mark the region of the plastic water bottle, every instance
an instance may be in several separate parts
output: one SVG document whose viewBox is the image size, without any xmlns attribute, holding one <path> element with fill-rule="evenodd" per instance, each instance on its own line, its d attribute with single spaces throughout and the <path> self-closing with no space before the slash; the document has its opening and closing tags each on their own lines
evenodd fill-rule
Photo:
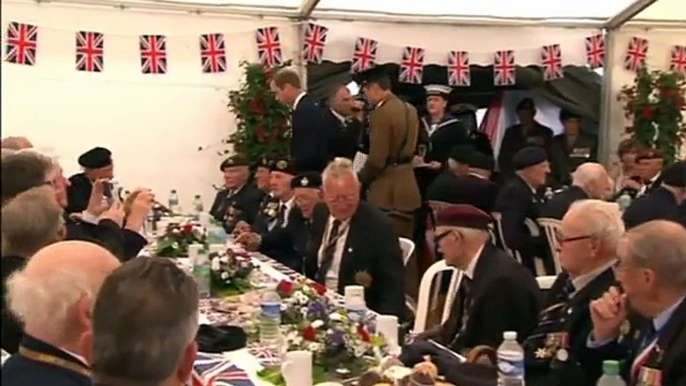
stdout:
<svg viewBox="0 0 686 386">
<path fill-rule="evenodd" d="M 212 222 L 209 226 L 207 230 L 207 241 L 209 245 L 215 244 L 219 244 L 226 245 L 228 236 L 224 228 L 220 225 L 214 222 Z"/>
<path fill-rule="evenodd" d="M 259 324 L 259 335 L 260 343 L 268 347 L 278 347 L 280 339 L 280 333 L 279 329 L 281 322 L 281 299 L 276 291 L 275 286 L 271 285 L 264 290 L 261 296 L 261 302 Z"/>
<path fill-rule="evenodd" d="M 525 384 L 524 375 L 524 351 L 517 341 L 517 333 L 513 331 L 508 331 L 503 334 L 504 340 L 497 350 L 498 372 L 498 386 L 522 386 Z"/>
<path fill-rule="evenodd" d="M 597 386 L 626 386 L 626 384 L 622 378 L 619 374 L 620 372 L 619 365 L 618 361 L 611 360 L 607 360 L 603 362 L 603 374 L 597 383 Z"/>
<path fill-rule="evenodd" d="M 617 204 L 621 212 L 623 212 L 631 205 L 632 199 L 630 195 L 625 190 L 616 201 Z"/>
<path fill-rule="evenodd" d="M 545 199 L 548 200 L 552 199 L 554 195 L 554 193 L 551 187 L 547 187 L 545 190 L 544 195 Z"/>
<path fill-rule="evenodd" d="M 211 263 L 209 259 L 208 251 L 201 247 L 197 252 L 197 255 L 192 258 L 193 270 L 193 275 L 196 281 L 198 287 L 200 298 L 209 298 L 211 294 Z"/>
<path fill-rule="evenodd" d="M 179 197 L 177 191 L 174 189 L 172 189 L 169 195 L 168 200 L 168 209 L 174 214 L 179 214 L 180 210 L 179 205 Z"/>
<path fill-rule="evenodd" d="M 197 216 L 204 211 L 204 207 L 201 195 L 195 195 L 193 202 L 193 206 L 194 214 Z"/>
</svg>

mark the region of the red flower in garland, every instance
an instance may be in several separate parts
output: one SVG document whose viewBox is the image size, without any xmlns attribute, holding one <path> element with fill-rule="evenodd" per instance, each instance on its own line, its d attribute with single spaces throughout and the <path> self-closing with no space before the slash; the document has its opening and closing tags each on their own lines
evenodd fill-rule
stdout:
<svg viewBox="0 0 686 386">
<path fill-rule="evenodd" d="M 250 110 L 253 114 L 260 115 L 264 114 L 264 109 L 262 105 L 259 100 L 254 100 L 250 102 L 250 107 L 249 105 Z"/>
<path fill-rule="evenodd" d="M 316 331 L 310 324 L 303 329 L 302 334 L 303 339 L 310 341 L 315 341 L 316 337 Z"/>
<path fill-rule="evenodd" d="M 281 280 L 277 286 L 276 291 L 280 294 L 284 296 L 288 296 L 291 295 L 294 289 L 293 283 L 289 281 L 283 280 Z"/>
<path fill-rule="evenodd" d="M 327 291 L 327 290 L 326 286 L 322 285 L 323 284 L 317 282 L 313 282 L 312 285 L 312 286 L 315 291 L 319 296 L 323 296 Z"/>
<path fill-rule="evenodd" d="M 371 341 L 370 335 L 363 325 L 358 325 L 357 331 L 362 341 L 367 343 Z"/>
<path fill-rule="evenodd" d="M 261 125 L 256 128 L 256 135 L 259 142 L 264 142 L 264 141 L 266 138 L 266 131 L 264 125 Z"/>
<path fill-rule="evenodd" d="M 645 106 L 642 111 L 642 117 L 647 120 L 653 119 L 652 118 L 653 112 L 651 106 Z"/>
<path fill-rule="evenodd" d="M 186 234 L 190 234 L 192 232 L 193 228 L 193 224 L 185 224 L 182 229 L 182 232 Z"/>
</svg>

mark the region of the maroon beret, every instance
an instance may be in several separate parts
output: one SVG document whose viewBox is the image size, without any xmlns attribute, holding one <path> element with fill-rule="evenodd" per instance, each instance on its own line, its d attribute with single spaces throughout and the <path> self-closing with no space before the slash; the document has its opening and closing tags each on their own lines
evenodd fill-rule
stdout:
<svg viewBox="0 0 686 386">
<path fill-rule="evenodd" d="M 451 226 L 487 230 L 489 225 L 492 221 L 491 217 L 486 213 L 475 207 L 470 205 L 459 204 L 457 205 L 451 205 L 441 209 L 436 214 L 436 226 Z"/>
</svg>

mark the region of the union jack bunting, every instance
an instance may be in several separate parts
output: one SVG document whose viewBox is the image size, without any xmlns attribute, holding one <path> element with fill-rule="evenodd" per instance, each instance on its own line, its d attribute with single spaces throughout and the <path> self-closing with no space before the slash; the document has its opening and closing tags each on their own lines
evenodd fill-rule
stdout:
<svg viewBox="0 0 686 386">
<path fill-rule="evenodd" d="M 544 80 L 548 81 L 562 78 L 563 76 L 562 58 L 561 49 L 559 44 L 543 46 L 541 52 L 541 60 L 543 67 L 543 74 Z"/>
<path fill-rule="evenodd" d="M 462 51 L 451 51 L 448 56 L 448 82 L 450 86 L 470 86 L 471 80 L 468 52 Z"/>
<path fill-rule="evenodd" d="M 367 70 L 373 67 L 376 59 L 378 42 L 374 40 L 366 38 L 358 37 L 355 44 L 352 61 L 351 72 L 356 73 Z"/>
<path fill-rule="evenodd" d="M 400 65 L 399 81 L 405 83 L 422 84 L 424 53 L 424 49 L 415 47 L 405 47 Z"/>
<path fill-rule="evenodd" d="M 686 73 L 686 46 L 674 45 L 671 50 L 670 66 L 670 70 L 675 72 L 682 73 Z"/>
<path fill-rule="evenodd" d="M 513 50 L 507 50 L 505 51 L 497 51 L 494 55 L 494 84 L 497 86 L 506 86 L 515 84 L 515 70 L 516 70 L 514 54 Z"/>
<path fill-rule="evenodd" d="M 219 354 L 214 354 L 198 353 L 194 365 L 192 377 L 192 386 L 255 386 L 246 372 L 239 368 Z"/>
<path fill-rule="evenodd" d="M 273 67 L 282 63 L 282 53 L 279 34 L 277 27 L 266 27 L 257 29 L 256 36 L 259 62 L 264 66 Z"/>
<path fill-rule="evenodd" d="M 224 35 L 220 33 L 213 34 L 204 34 L 200 36 L 200 46 L 202 71 L 205 73 L 216 73 L 225 72 L 227 63 L 226 58 Z"/>
<path fill-rule="evenodd" d="M 645 65 L 648 49 L 648 41 L 645 39 L 637 37 L 632 37 L 628 45 L 624 63 L 624 69 L 635 72 L 636 71 Z"/>
<path fill-rule="evenodd" d="M 76 33 L 76 67 L 78 71 L 95 72 L 102 72 L 104 68 L 104 37 L 102 33 L 81 31 Z"/>
<path fill-rule="evenodd" d="M 11 63 L 34 66 L 36 61 L 37 39 L 37 27 L 30 24 L 24 24 L 16 22 L 10 22 L 7 31 L 7 40 L 5 60 Z"/>
<path fill-rule="evenodd" d="M 308 23 L 305 27 L 304 35 L 303 54 L 303 58 L 308 62 L 320 64 L 322 61 L 323 52 L 328 32 L 328 28 L 312 23 Z"/>
<path fill-rule="evenodd" d="M 599 68 L 604 66 L 605 60 L 605 42 L 604 38 L 602 34 L 598 34 L 585 38 L 586 57 L 588 65 L 593 69 Z"/>
<path fill-rule="evenodd" d="M 160 35 L 142 35 L 139 40 L 142 72 L 145 74 L 166 74 L 167 70 L 166 36 Z"/>
</svg>

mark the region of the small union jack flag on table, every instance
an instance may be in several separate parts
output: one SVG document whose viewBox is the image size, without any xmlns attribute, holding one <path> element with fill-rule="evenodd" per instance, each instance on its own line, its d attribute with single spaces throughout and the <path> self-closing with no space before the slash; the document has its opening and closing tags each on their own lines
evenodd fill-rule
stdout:
<svg viewBox="0 0 686 386">
<path fill-rule="evenodd" d="M 225 72 L 227 63 L 226 59 L 224 35 L 220 33 L 216 33 L 214 34 L 204 34 L 200 36 L 200 46 L 202 71 L 205 73 L 216 73 Z"/>
<path fill-rule="evenodd" d="M 356 41 L 354 49 L 351 68 L 351 72 L 356 73 L 367 70 L 373 67 L 376 59 L 378 42 L 371 39 L 358 37 Z"/>
<path fill-rule="evenodd" d="M 145 74 L 166 74 L 167 70 L 166 36 L 161 35 L 142 35 L 140 38 L 140 48 L 142 72 Z"/>
<path fill-rule="evenodd" d="M 282 53 L 279 32 L 277 27 L 266 27 L 257 29 L 256 34 L 256 39 L 258 51 L 259 62 L 264 66 L 273 67 L 282 63 Z"/>
<path fill-rule="evenodd" d="M 323 52 L 328 32 L 328 28 L 323 26 L 311 23 L 308 23 L 305 27 L 304 35 L 303 54 L 303 58 L 308 62 L 320 64 L 322 62 Z"/>
<path fill-rule="evenodd" d="M 194 365 L 192 376 L 192 386 L 255 386 L 245 371 L 239 368 L 225 358 L 220 354 L 216 354 L 198 353 Z"/>
<path fill-rule="evenodd" d="M 632 37 L 628 45 L 626 54 L 624 64 L 625 69 L 634 72 L 643 67 L 644 67 L 647 55 L 648 49 L 648 41 L 645 39 L 637 37 Z"/>
<path fill-rule="evenodd" d="M 497 86 L 506 86 L 515 84 L 515 70 L 516 70 L 514 54 L 513 50 L 507 50 L 505 51 L 497 51 L 494 55 L 494 84 Z"/>
<path fill-rule="evenodd" d="M 586 38 L 585 41 L 586 56 L 588 65 L 593 69 L 599 68 L 604 66 L 605 60 L 605 42 L 604 38 L 602 34 L 598 34 Z"/>
<path fill-rule="evenodd" d="M 562 56 L 561 49 L 559 44 L 543 46 L 541 52 L 541 59 L 544 71 L 543 74 L 544 80 L 548 81 L 551 80 L 563 78 Z"/>
<path fill-rule="evenodd" d="M 81 31 L 76 33 L 76 67 L 78 71 L 95 72 L 102 72 L 104 68 L 104 36 L 102 33 Z"/>
<path fill-rule="evenodd" d="M 11 63 L 34 66 L 36 61 L 37 39 L 37 27 L 30 24 L 24 24 L 16 22 L 10 22 L 7 31 L 7 43 L 5 60 Z"/>
<path fill-rule="evenodd" d="M 424 53 L 424 49 L 415 47 L 406 47 L 403 52 L 403 56 L 400 65 L 399 81 L 407 83 L 420 84 L 422 83 Z"/>
<path fill-rule="evenodd" d="M 451 51 L 448 56 L 448 82 L 450 86 L 470 86 L 471 80 L 469 62 L 468 52 L 462 51 Z"/>
<path fill-rule="evenodd" d="M 674 45 L 671 50 L 670 66 L 670 70 L 675 72 L 682 73 L 686 73 L 686 46 Z"/>
</svg>

